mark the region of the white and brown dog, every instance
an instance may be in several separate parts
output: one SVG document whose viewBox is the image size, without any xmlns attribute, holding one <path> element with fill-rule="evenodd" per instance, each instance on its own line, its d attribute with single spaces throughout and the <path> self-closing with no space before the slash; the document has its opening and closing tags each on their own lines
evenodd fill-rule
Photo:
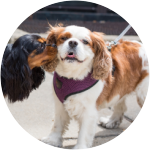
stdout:
<svg viewBox="0 0 150 150">
<path fill-rule="evenodd" d="M 136 96 L 138 104 L 142 107 L 148 90 L 149 76 L 148 64 L 148 60 L 145 53 L 144 48 L 142 44 L 136 41 L 121 41 L 116 45 L 112 47 L 111 52 L 108 51 L 105 43 L 102 37 L 102 34 L 97 32 L 92 32 L 84 27 L 72 26 L 66 27 L 51 27 L 49 35 L 47 39 L 47 44 L 53 43 L 55 42 L 58 48 L 58 64 L 56 68 L 56 72 L 54 78 L 53 85 L 54 89 L 52 97 L 55 101 L 55 119 L 54 126 L 51 133 L 48 137 L 42 139 L 43 142 L 54 146 L 61 147 L 62 145 L 62 136 L 71 118 L 76 119 L 79 123 L 80 130 L 77 143 L 73 149 L 79 149 L 91 147 L 95 133 L 96 125 L 98 117 L 98 111 L 103 108 L 114 106 L 114 111 L 111 117 L 105 118 L 100 118 L 100 122 L 103 127 L 110 128 L 117 128 L 120 124 L 122 120 L 123 115 L 126 110 L 125 100 L 132 94 L 134 93 Z M 65 88 L 69 89 L 73 87 L 72 82 L 76 81 L 82 84 L 75 86 L 77 87 L 84 84 L 84 83 L 87 78 L 95 81 L 88 88 L 86 87 L 80 91 L 76 91 L 68 96 L 61 97 L 61 95 L 56 89 L 63 89 L 62 92 L 65 93 Z M 66 80 L 65 82 L 71 81 L 71 85 L 65 86 L 63 88 L 62 78 Z M 115 70 L 114 75 L 112 75 L 112 70 L 114 64 Z M 49 70 L 48 64 L 45 69 Z"/>
</svg>

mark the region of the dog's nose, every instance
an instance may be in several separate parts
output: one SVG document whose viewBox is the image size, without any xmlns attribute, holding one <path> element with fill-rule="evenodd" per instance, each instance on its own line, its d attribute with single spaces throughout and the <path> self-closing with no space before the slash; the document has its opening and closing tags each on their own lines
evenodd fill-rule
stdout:
<svg viewBox="0 0 150 150">
<path fill-rule="evenodd" d="M 76 47 L 78 44 L 76 41 L 69 41 L 69 46 L 72 48 Z"/>
</svg>

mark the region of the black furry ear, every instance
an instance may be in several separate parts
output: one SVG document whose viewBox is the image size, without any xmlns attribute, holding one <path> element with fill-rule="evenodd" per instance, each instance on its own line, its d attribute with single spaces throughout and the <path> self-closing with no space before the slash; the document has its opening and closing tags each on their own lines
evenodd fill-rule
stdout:
<svg viewBox="0 0 150 150">
<path fill-rule="evenodd" d="M 5 98 L 7 95 L 6 82 L 6 78 L 5 80 L 6 74 L 6 73 L 4 65 L 2 63 L 1 68 L 1 83 L 2 91 Z"/>
<path fill-rule="evenodd" d="M 5 61 L 4 63 L 6 75 L 5 80 L 5 84 L 7 92 L 8 100 L 9 98 L 10 102 L 14 102 L 18 100 L 22 101 L 23 99 L 28 98 L 29 95 L 31 91 L 31 89 L 33 82 L 31 79 L 32 72 L 31 71 L 28 65 L 26 59 L 27 61 L 27 56 L 24 52 L 20 53 L 17 49 L 13 50 L 12 50 L 8 57 Z"/>
<path fill-rule="evenodd" d="M 3 94 L 5 97 L 7 94 L 7 92 L 5 84 L 6 70 L 4 63 L 6 58 L 8 57 L 10 53 L 12 48 L 12 44 L 8 44 L 6 47 L 5 51 L 4 52 L 2 61 L 1 66 L 1 83 Z"/>
<path fill-rule="evenodd" d="M 23 101 L 23 99 L 29 98 L 28 97 L 29 95 L 32 90 L 37 88 L 41 83 L 44 78 L 44 72 L 40 67 L 33 69 L 33 71 L 29 68 L 27 60 L 28 54 L 27 55 L 27 50 L 23 47 L 20 48 L 16 47 L 14 48 L 13 48 L 8 56 L 9 57 L 2 59 L 4 60 L 2 66 L 2 73 L 1 78 L 3 79 L 2 86 L 4 96 L 7 96 L 10 102 Z"/>
<path fill-rule="evenodd" d="M 33 89 L 37 89 L 42 82 L 45 78 L 45 74 L 44 70 L 40 67 L 35 67 L 37 68 L 33 68 L 32 71 L 32 77 L 33 83 L 32 87 Z"/>
</svg>

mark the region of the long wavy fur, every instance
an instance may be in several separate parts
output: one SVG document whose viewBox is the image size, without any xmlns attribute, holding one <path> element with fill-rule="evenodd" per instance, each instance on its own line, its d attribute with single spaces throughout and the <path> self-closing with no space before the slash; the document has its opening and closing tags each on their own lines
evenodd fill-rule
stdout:
<svg viewBox="0 0 150 150">
<path fill-rule="evenodd" d="M 95 55 L 93 65 L 93 71 L 92 75 L 94 79 L 98 80 L 102 80 L 106 79 L 111 71 L 112 67 L 112 61 L 110 52 L 107 50 L 106 45 L 102 37 L 102 33 L 97 32 L 93 32 L 91 35 L 91 36 L 93 43 L 93 47 L 96 52 L 95 51 Z"/>
<path fill-rule="evenodd" d="M 18 42 L 19 43 L 14 43 L 14 45 L 8 45 L 5 50 L 3 57 L 1 68 L 1 82 L 3 94 L 5 96 L 7 96 L 10 102 L 23 101 L 23 99 L 24 99 L 28 98 L 32 90 L 38 88 L 39 86 L 42 82 L 44 80 L 45 74 L 42 68 L 40 67 L 33 68 L 32 70 L 30 69 L 28 65 L 27 58 L 30 52 L 29 53 L 29 49 L 33 49 L 34 49 L 33 45 L 31 46 L 27 43 L 24 45 L 20 44 L 18 44 L 22 42 L 18 41 Z"/>
</svg>

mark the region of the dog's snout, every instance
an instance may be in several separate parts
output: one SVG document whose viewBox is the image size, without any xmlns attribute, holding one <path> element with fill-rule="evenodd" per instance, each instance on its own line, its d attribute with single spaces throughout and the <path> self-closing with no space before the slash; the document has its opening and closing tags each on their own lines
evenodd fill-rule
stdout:
<svg viewBox="0 0 150 150">
<path fill-rule="evenodd" d="M 69 46 L 72 48 L 76 47 L 78 44 L 76 41 L 69 41 Z"/>
</svg>

